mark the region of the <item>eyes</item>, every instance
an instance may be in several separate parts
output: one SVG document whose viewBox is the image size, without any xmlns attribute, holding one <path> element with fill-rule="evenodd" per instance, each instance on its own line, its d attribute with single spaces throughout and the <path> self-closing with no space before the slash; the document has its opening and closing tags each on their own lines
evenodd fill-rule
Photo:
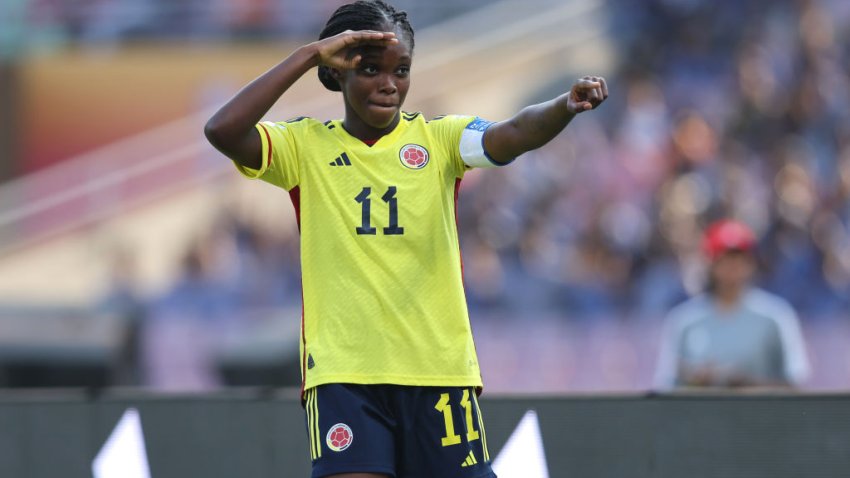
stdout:
<svg viewBox="0 0 850 478">
<path fill-rule="evenodd" d="M 367 75 L 372 76 L 379 74 L 380 69 L 377 64 L 369 63 L 362 63 L 359 68 L 361 72 Z M 395 75 L 403 78 L 409 76 L 410 72 L 410 65 L 402 65 L 397 67 L 394 73 Z"/>
</svg>

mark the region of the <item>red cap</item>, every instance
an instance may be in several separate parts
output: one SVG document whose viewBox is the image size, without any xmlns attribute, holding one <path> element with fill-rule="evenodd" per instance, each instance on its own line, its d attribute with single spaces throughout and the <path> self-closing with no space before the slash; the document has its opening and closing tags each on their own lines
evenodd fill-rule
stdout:
<svg viewBox="0 0 850 478">
<path fill-rule="evenodd" d="M 716 259 L 722 254 L 729 251 L 751 251 L 754 247 L 756 243 L 756 238 L 754 233 L 746 224 L 733 220 L 720 220 L 710 225 L 705 232 L 703 240 L 703 249 L 707 256 L 712 260 Z"/>
</svg>

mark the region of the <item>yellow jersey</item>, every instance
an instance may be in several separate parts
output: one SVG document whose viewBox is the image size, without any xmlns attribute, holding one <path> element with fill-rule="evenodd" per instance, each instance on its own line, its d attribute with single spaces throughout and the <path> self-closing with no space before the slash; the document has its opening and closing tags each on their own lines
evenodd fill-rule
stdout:
<svg viewBox="0 0 850 478">
<path fill-rule="evenodd" d="M 420 113 L 403 113 L 396 128 L 370 146 L 347 133 L 340 120 L 322 122 L 306 117 L 283 122 L 261 122 L 256 126 L 262 142 L 263 165 L 259 171 L 237 165 L 241 173 L 289 190 L 295 204 L 301 235 L 302 286 L 301 361 L 304 390 L 326 383 L 389 384 L 424 386 L 483 386 L 465 300 L 456 219 L 457 187 L 466 170 L 475 165 L 486 166 L 481 138 L 489 123 L 472 116 L 447 116 L 426 121 Z"/>
</svg>

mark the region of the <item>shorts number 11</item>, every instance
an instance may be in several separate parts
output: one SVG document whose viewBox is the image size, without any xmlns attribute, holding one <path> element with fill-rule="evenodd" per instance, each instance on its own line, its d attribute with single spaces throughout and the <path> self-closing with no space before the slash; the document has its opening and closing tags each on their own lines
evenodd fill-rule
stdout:
<svg viewBox="0 0 850 478">
<path fill-rule="evenodd" d="M 442 412 L 444 420 L 446 432 L 446 436 L 442 437 L 442 446 L 449 446 L 461 443 L 461 437 L 455 433 L 454 422 L 450 402 L 449 404 L 450 397 L 448 393 L 443 393 L 435 407 L 436 410 Z M 466 436 L 467 442 L 471 442 L 475 440 L 479 439 L 479 433 L 474 428 L 473 423 L 473 407 L 472 403 L 469 399 L 469 390 L 465 388 L 460 404 L 465 413 L 466 427 L 467 431 Z"/>
</svg>

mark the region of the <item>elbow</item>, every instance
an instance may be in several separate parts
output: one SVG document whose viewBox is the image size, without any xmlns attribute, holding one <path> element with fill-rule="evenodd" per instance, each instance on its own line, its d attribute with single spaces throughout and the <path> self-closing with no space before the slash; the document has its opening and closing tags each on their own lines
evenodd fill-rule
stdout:
<svg viewBox="0 0 850 478">
<path fill-rule="evenodd" d="M 211 144 L 218 149 L 220 149 L 223 142 L 222 139 L 223 134 L 221 125 L 217 122 L 215 118 L 211 118 L 204 126 L 204 135 L 210 144 Z"/>
<path fill-rule="evenodd" d="M 250 132 L 246 133 L 241 132 L 230 124 L 219 119 L 214 115 L 204 126 L 204 135 L 209 143 L 217 150 L 225 156 L 242 165 L 258 170 L 261 166 L 260 155 L 261 157 L 261 146 L 257 140 L 254 144 L 251 141 Z"/>
</svg>

